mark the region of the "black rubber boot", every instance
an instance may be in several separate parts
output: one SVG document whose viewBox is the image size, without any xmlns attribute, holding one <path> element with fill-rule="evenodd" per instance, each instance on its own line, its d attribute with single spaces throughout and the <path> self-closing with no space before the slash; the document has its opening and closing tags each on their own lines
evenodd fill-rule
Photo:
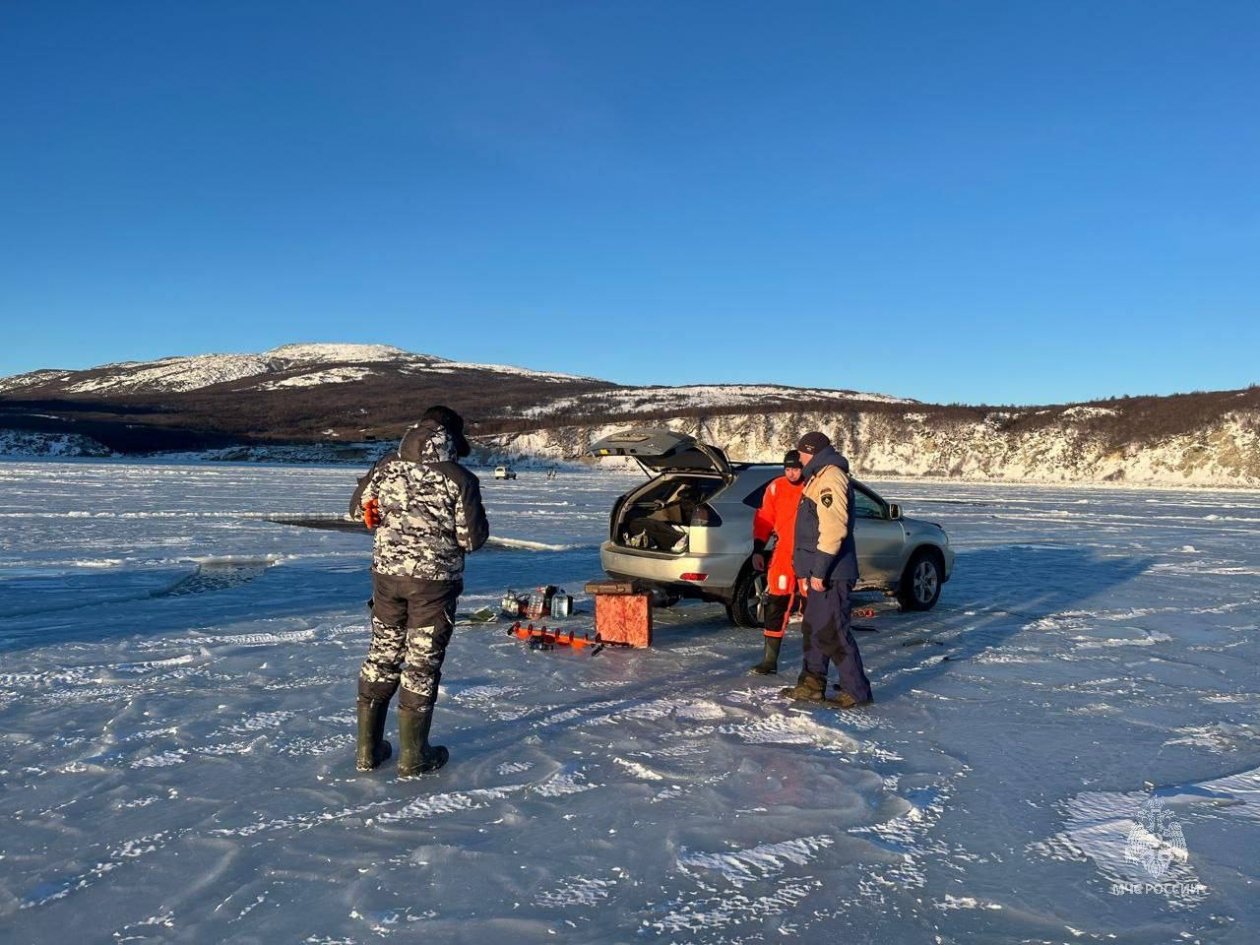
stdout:
<svg viewBox="0 0 1260 945">
<path fill-rule="evenodd" d="M 383 738 L 389 702 L 385 701 L 365 699 L 360 697 L 357 704 L 357 745 L 356 768 L 360 771 L 372 771 L 392 755 L 392 745 Z"/>
<path fill-rule="evenodd" d="M 808 672 L 804 672 L 798 685 L 780 690 L 780 695 L 796 701 L 815 702 L 820 703 L 824 701 L 824 696 L 826 685 L 826 679 Z"/>
<path fill-rule="evenodd" d="M 782 637 L 771 637 L 767 636 L 764 640 L 765 647 L 762 661 L 751 668 L 751 673 L 763 675 L 777 674 L 777 664 L 782 643 Z"/>
<path fill-rule="evenodd" d="M 421 709 L 411 709 L 399 707 L 399 722 L 400 752 L 398 763 L 398 773 L 400 777 L 409 777 L 438 770 L 449 761 L 449 751 L 443 746 L 431 746 L 428 741 L 432 718 L 432 706 Z"/>
</svg>

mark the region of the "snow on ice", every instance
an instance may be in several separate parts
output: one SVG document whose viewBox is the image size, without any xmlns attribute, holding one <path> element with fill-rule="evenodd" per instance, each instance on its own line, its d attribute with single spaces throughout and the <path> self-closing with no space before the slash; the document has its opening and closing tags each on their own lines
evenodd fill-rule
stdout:
<svg viewBox="0 0 1260 945">
<path fill-rule="evenodd" d="M 595 575 L 611 502 L 636 475 L 587 469 L 483 483 L 496 541 L 472 559 L 434 727 L 453 759 L 437 776 L 408 780 L 353 772 L 354 679 L 367 642 L 368 536 L 267 521 L 342 513 L 357 469 L 48 460 L 0 465 L 0 939 L 25 943 L 79 942 L 533 942 L 756 943 L 803 940 L 861 942 L 1253 942 L 1260 922 L 1255 846 L 1260 823 L 1260 674 L 1254 652 L 1260 601 L 1260 497 L 1253 494 L 876 482 L 911 514 L 944 523 L 958 551 L 957 571 L 934 612 L 902 615 L 877 596 L 860 638 L 878 703 L 847 715 L 783 704 L 776 691 L 798 668 L 799 636 L 788 636 L 783 676 L 766 679 L 745 674 L 760 652 L 759 635 L 729 628 L 718 606 L 691 603 L 656 611 L 657 645 L 649 651 L 537 652 L 468 615 L 497 604 L 505 589 L 559 583 L 578 598 L 568 628 L 590 628 L 582 583 Z"/>
</svg>

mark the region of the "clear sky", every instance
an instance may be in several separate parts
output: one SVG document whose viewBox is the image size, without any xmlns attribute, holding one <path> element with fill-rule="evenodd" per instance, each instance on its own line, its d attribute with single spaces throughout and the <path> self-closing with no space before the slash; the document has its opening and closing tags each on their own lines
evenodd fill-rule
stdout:
<svg viewBox="0 0 1260 945">
<path fill-rule="evenodd" d="M 297 340 L 387 343 L 422 353 L 593 375 L 624 383 L 772 382 L 878 391 L 939 402 L 1050 403 L 1116 395 L 1243 387 L 1260 377 L 1260 2 L 1018 2 L 739 2 L 220 0 L 214 2 L 6 0 L 0 13 L 0 374 L 195 353 L 257 351 Z"/>
</svg>

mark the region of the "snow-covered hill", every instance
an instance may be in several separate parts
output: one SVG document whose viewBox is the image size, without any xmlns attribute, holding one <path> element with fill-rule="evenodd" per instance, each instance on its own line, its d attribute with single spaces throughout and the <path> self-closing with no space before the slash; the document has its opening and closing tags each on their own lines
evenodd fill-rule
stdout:
<svg viewBox="0 0 1260 945">
<path fill-rule="evenodd" d="M 89 438 L 74 434 L 52 434 L 0 429 L 0 456 L 32 458 L 59 457 L 106 457 L 112 454 L 112 450 Z"/>
<path fill-rule="evenodd" d="M 728 385 L 702 385 L 631 387 L 586 393 L 575 397 L 561 398 L 521 411 L 521 415 L 541 419 L 567 414 L 584 415 L 642 413 L 688 410 L 699 406 L 715 410 L 731 408 L 753 408 L 771 411 L 789 410 L 806 398 L 812 401 L 830 401 L 847 406 L 857 401 L 899 404 L 914 404 L 918 401 L 874 393 L 865 393 L 849 390 L 806 390 L 780 385 Z"/>
<path fill-rule="evenodd" d="M 79 371 L 42 370 L 0 379 L 0 393 L 31 395 L 52 393 L 77 395 L 90 394 L 183 393 L 235 382 L 234 390 L 310 387 L 360 380 L 375 374 L 387 375 L 394 372 L 448 374 L 464 371 L 479 371 L 528 377 L 540 380 L 566 381 L 578 379 L 571 375 L 534 371 L 513 366 L 456 362 L 424 354 L 414 354 L 389 345 L 306 343 L 281 346 L 259 354 L 214 354 L 174 357 L 148 362 L 121 362 Z"/>
<path fill-rule="evenodd" d="M 1010 427 L 1024 418 L 1017 413 L 995 411 L 977 420 L 951 420 L 921 411 L 892 413 L 863 410 L 842 415 L 829 411 L 781 411 L 755 415 L 719 415 L 657 419 L 651 424 L 684 430 L 723 448 L 733 460 L 777 463 L 803 431 L 826 430 L 853 463 L 855 471 L 862 476 L 952 478 L 976 481 L 1107 482 L 1168 486 L 1227 486 L 1260 488 L 1260 413 L 1253 409 L 1222 414 L 1213 424 L 1148 441 L 1135 439 L 1117 447 L 1113 438 L 1081 422 L 1081 407 L 1047 411 L 1023 430 Z M 488 457 L 577 459 L 592 441 L 628 426 L 620 422 L 596 426 L 551 428 L 487 439 Z"/>
</svg>

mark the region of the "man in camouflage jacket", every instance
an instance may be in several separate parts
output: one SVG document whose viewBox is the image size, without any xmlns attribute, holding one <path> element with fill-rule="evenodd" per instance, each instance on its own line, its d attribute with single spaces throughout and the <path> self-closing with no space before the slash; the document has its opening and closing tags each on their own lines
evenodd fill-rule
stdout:
<svg viewBox="0 0 1260 945">
<path fill-rule="evenodd" d="M 391 754 L 383 737 L 387 707 L 394 693 L 401 688 L 398 704 L 400 743 L 399 774 L 408 776 L 438 769 L 450 758 L 447 749 L 427 742 L 446 649 L 450 639 L 458 597 L 463 588 L 464 554 L 481 548 L 489 534 L 478 478 L 455 461 L 470 452 L 459 415 L 445 406 L 430 407 L 421 422 L 407 431 L 397 451 L 380 460 L 356 491 L 355 511 L 376 522 L 372 571 L 372 640 L 358 680 L 358 769 L 371 771 Z"/>
</svg>

